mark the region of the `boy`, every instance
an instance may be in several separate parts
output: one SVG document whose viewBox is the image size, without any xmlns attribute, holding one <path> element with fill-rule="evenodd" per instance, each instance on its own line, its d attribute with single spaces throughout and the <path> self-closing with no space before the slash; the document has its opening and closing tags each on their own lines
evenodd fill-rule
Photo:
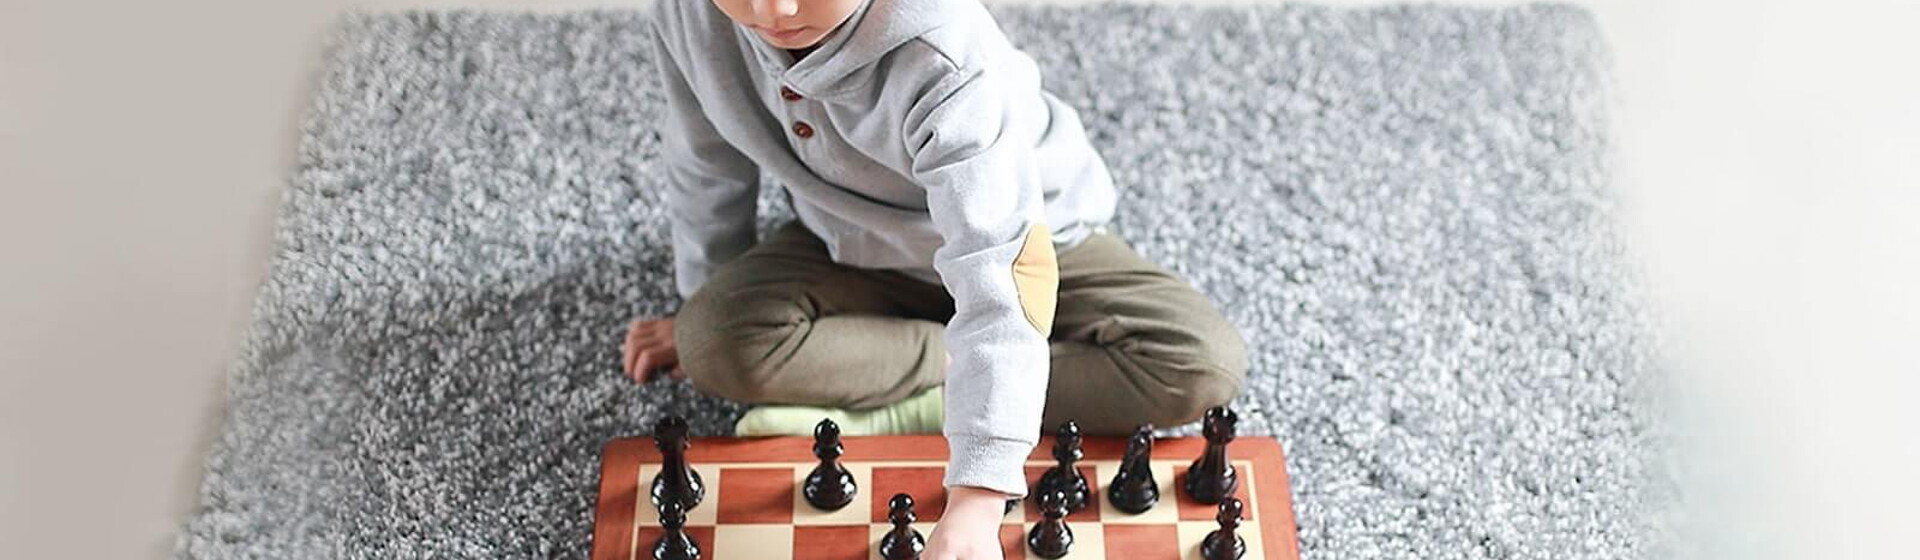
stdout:
<svg viewBox="0 0 1920 560">
<path fill-rule="evenodd" d="M 1089 433 L 1126 433 L 1139 423 L 1180 424 L 1236 396 L 1247 368 L 1243 339 L 1205 297 L 1104 230 L 1117 198 L 1106 164 L 1090 145 L 1075 110 L 1042 88 L 1034 60 L 1011 45 L 979 0 L 659 0 L 651 17 L 666 104 L 662 132 L 678 291 L 686 300 L 676 317 L 637 320 L 624 347 L 627 373 L 643 383 L 663 368 L 710 394 L 759 405 L 736 425 L 739 435 L 806 434 L 822 416 L 838 419 L 847 434 L 943 432 L 949 441 L 948 503 L 929 541 L 926 558 L 1000 558 L 997 534 L 1003 501 L 1026 493 L 1022 466 L 1044 426 L 1073 418 Z M 799 219 L 755 244 L 755 198 L 763 171 L 782 185 Z"/>
</svg>

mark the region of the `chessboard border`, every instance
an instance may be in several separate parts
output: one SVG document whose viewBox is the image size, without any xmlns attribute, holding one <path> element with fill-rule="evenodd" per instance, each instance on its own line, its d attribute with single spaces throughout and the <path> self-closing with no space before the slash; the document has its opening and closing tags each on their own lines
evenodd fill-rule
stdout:
<svg viewBox="0 0 1920 560">
<path fill-rule="evenodd" d="M 592 544 L 592 560 L 621 560 L 632 548 L 632 527 L 640 492 L 638 476 L 642 464 L 660 462 L 660 454 L 648 435 L 613 439 L 602 447 L 602 464 Z M 1279 442 L 1271 437 L 1239 436 L 1228 449 L 1231 459 L 1250 461 L 1255 470 L 1252 490 L 1266 557 L 1272 560 L 1296 560 L 1298 556 L 1297 530 L 1283 452 Z M 755 462 L 796 462 L 813 460 L 811 437 L 783 437 L 757 438 L 707 437 L 690 438 L 687 460 L 697 468 L 704 463 Z M 949 452 L 944 437 L 933 435 L 848 437 L 850 443 L 842 462 L 905 461 L 945 461 Z M 1156 459 L 1198 457 L 1206 445 L 1202 437 L 1156 439 L 1153 455 Z M 1082 441 L 1086 460 L 1117 460 L 1124 456 L 1126 437 L 1088 437 Z M 1030 455 L 1029 461 L 1051 461 L 1052 436 L 1045 436 Z"/>
</svg>

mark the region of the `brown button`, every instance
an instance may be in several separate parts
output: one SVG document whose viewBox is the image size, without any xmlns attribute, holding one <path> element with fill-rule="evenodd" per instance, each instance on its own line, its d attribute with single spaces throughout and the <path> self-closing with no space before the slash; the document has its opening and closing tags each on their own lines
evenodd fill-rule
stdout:
<svg viewBox="0 0 1920 560">
<path fill-rule="evenodd" d="M 783 99 L 790 101 L 797 101 L 802 99 L 802 96 L 788 87 L 784 85 L 780 87 L 780 93 Z"/>
<path fill-rule="evenodd" d="M 814 129 L 807 123 L 800 121 L 793 122 L 792 129 L 793 133 L 802 138 L 810 138 L 814 133 Z"/>
</svg>

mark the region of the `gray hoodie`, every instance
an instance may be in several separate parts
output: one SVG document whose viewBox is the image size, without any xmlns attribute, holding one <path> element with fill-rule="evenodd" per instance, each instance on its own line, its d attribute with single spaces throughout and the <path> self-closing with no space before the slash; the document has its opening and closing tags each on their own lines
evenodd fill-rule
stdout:
<svg viewBox="0 0 1920 560">
<path fill-rule="evenodd" d="M 951 364 L 946 385 L 945 428 L 951 454 L 944 483 L 1025 495 L 1024 460 L 1037 442 L 1049 373 L 1049 339 L 1058 283 L 1056 252 L 1076 244 L 1112 217 L 1116 196 L 1108 168 L 1090 144 L 1075 110 L 1043 89 L 1036 62 L 1011 44 L 979 0 L 868 0 L 798 63 L 705 0 L 658 0 L 651 17 L 667 110 L 661 123 L 678 291 L 685 297 L 697 290 L 715 267 L 742 254 L 754 243 L 755 199 L 763 173 L 787 191 L 799 221 L 824 241 L 832 260 L 851 266 L 894 270 L 947 287 L 957 306 L 946 331 Z"/>
</svg>

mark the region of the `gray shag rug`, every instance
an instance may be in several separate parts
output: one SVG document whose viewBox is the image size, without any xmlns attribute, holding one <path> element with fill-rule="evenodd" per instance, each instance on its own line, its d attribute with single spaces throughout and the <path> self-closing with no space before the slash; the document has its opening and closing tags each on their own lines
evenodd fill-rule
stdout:
<svg viewBox="0 0 1920 560">
<path fill-rule="evenodd" d="M 1592 16 L 1573 7 L 1231 7 L 994 5 L 1004 29 L 1043 65 L 1046 86 L 1079 109 L 1123 192 L 1116 231 L 1211 295 L 1251 341 L 1253 376 L 1237 405 L 1245 432 L 1277 435 L 1288 452 L 1302 546 L 1309 558 L 1627 558 L 1657 549 L 1645 517 L 1650 421 L 1639 396 L 1655 371 L 1651 331 L 1617 230 L 1609 188 L 1608 57 Z M 656 131 L 661 107 L 642 12 L 605 11 L 562 14 L 424 13 L 349 16 L 341 22 L 301 134 L 298 163 L 276 230 L 277 253 L 230 383 L 229 414 L 208 459 L 198 505 L 177 544 L 178 556 L 200 558 L 586 557 L 601 443 L 645 431 L 660 414 L 686 414 L 701 434 L 725 434 L 741 407 L 694 394 L 683 383 L 637 387 L 619 373 L 618 344 L 628 320 L 674 308 Z M 786 219 L 786 209 L 764 196 L 763 228 Z"/>
</svg>

